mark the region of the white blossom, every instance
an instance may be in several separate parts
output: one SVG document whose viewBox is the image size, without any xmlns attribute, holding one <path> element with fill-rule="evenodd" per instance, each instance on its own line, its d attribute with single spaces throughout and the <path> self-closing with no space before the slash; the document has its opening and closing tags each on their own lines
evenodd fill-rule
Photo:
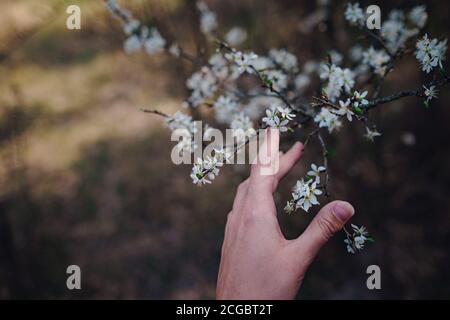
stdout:
<svg viewBox="0 0 450 320">
<path fill-rule="evenodd" d="M 269 53 L 269 57 L 286 72 L 292 72 L 296 71 L 298 66 L 297 57 L 285 49 L 270 49 Z"/>
<path fill-rule="evenodd" d="M 128 54 L 132 54 L 137 52 L 141 50 L 142 46 L 142 44 L 140 38 L 136 35 L 132 35 L 126 39 L 124 43 L 124 51 Z"/>
<path fill-rule="evenodd" d="M 408 15 L 408 19 L 418 28 L 423 28 L 427 22 L 428 16 L 426 11 L 426 7 L 424 5 L 420 5 L 415 7 L 410 11 Z"/>
<path fill-rule="evenodd" d="M 229 71 L 228 62 L 221 53 L 216 53 L 212 55 L 211 55 L 208 61 L 208 63 L 213 73 L 217 78 L 222 80 L 226 78 L 229 74 Z"/>
<path fill-rule="evenodd" d="M 365 138 L 372 142 L 373 142 L 375 137 L 377 137 L 381 136 L 381 132 L 380 134 L 375 128 L 372 130 L 370 128 L 366 127 L 366 131 Z"/>
<path fill-rule="evenodd" d="M 350 92 L 350 91 L 353 87 L 355 83 L 355 79 L 354 81 L 355 76 L 353 72 L 349 69 L 347 68 L 343 68 L 345 69 L 341 69 L 341 72 L 340 77 L 342 78 L 343 86 L 346 92 Z"/>
<path fill-rule="evenodd" d="M 369 103 L 367 99 L 366 98 L 368 94 L 368 91 L 365 91 L 361 93 L 357 91 L 354 91 L 353 96 L 354 101 L 352 105 L 356 108 L 360 108 L 365 106 Z"/>
<path fill-rule="evenodd" d="M 415 54 L 417 59 L 420 63 L 424 72 L 430 73 L 433 69 L 439 65 L 443 69 L 442 61 L 445 60 L 445 54 L 447 50 L 447 39 L 440 41 L 436 39 L 429 39 L 426 33 L 423 38 L 417 41 L 416 46 L 416 50 Z"/>
<path fill-rule="evenodd" d="M 150 35 L 144 42 L 144 46 L 146 50 L 146 52 L 150 55 L 154 54 L 163 50 L 165 46 L 166 42 L 165 40 L 158 31 L 157 29 L 153 28 L 150 31 Z"/>
<path fill-rule="evenodd" d="M 252 74 L 254 72 L 253 67 L 254 69 L 253 63 L 257 60 L 258 56 L 255 53 L 251 52 L 247 53 L 243 53 L 239 51 L 235 51 L 226 55 L 227 58 L 230 59 L 235 62 L 238 67 L 238 70 L 239 74 L 248 73 Z"/>
<path fill-rule="evenodd" d="M 189 89 L 192 90 L 191 95 L 188 100 L 191 105 L 195 107 L 199 105 L 204 102 L 205 98 L 211 98 L 214 94 L 217 88 L 216 78 L 214 74 L 209 67 L 202 67 L 200 71 L 196 72 L 187 80 L 186 84 Z"/>
<path fill-rule="evenodd" d="M 292 72 L 296 70 L 297 70 L 298 64 L 297 57 L 285 49 L 271 49 L 269 52 L 269 57 L 274 60 L 275 63 L 281 67 L 284 71 L 288 72 Z"/>
<path fill-rule="evenodd" d="M 172 44 L 169 48 L 169 50 L 168 50 L 170 54 L 177 58 L 179 58 L 181 54 L 181 49 L 178 45 L 174 43 L 175 44 Z"/>
<path fill-rule="evenodd" d="M 314 178 L 316 183 L 320 183 L 320 173 L 326 170 L 327 169 L 323 166 L 317 166 L 316 164 L 312 163 L 311 166 L 311 170 L 307 172 L 307 175 L 312 178 Z"/>
<path fill-rule="evenodd" d="M 424 94 L 426 98 L 426 103 L 427 103 L 433 99 L 438 97 L 438 91 L 435 86 L 431 86 L 428 88 L 425 86 L 423 86 L 424 90 Z"/>
<path fill-rule="evenodd" d="M 261 71 L 263 71 L 267 69 L 275 67 L 274 66 L 273 61 L 269 58 L 265 56 L 258 56 L 253 62 L 252 64 L 255 69 Z"/>
<path fill-rule="evenodd" d="M 341 100 L 339 102 L 339 109 L 337 110 L 333 110 L 333 112 L 341 116 L 346 116 L 346 117 L 350 122 L 352 121 L 352 117 L 354 114 L 354 113 L 351 109 L 351 104 L 350 106 L 351 100 L 349 99 L 348 98 L 345 102 Z"/>
<path fill-rule="evenodd" d="M 314 120 L 321 128 L 324 127 L 328 129 L 329 133 L 331 133 L 335 130 L 340 128 L 342 126 L 342 122 L 339 120 L 338 116 L 331 112 L 328 108 L 324 107 L 322 107 L 320 112 L 315 116 Z"/>
<path fill-rule="evenodd" d="M 278 91 L 282 91 L 286 89 L 288 84 L 288 79 L 286 75 L 282 71 L 278 70 L 267 70 L 269 71 L 264 71 L 263 73 L 267 78 L 267 80 L 271 82 L 273 89 L 277 90 Z"/>
<path fill-rule="evenodd" d="M 317 72 L 318 67 L 319 69 L 319 64 L 317 62 L 313 61 L 307 61 L 303 66 L 303 72 L 308 75 L 312 73 Z"/>
<path fill-rule="evenodd" d="M 321 63 L 319 66 L 319 75 L 320 79 L 325 80 L 329 79 L 336 66 L 324 63 Z"/>
<path fill-rule="evenodd" d="M 263 117 L 262 120 L 268 127 L 276 128 L 280 130 L 280 132 L 285 132 L 289 129 L 287 126 L 290 120 L 292 120 L 295 116 L 290 108 L 286 107 L 284 108 L 280 106 L 273 105 L 268 109 L 266 111 L 266 117 Z"/>
<path fill-rule="evenodd" d="M 367 230 L 364 226 L 359 227 L 353 224 L 351 224 L 352 230 L 352 234 L 347 234 L 347 238 L 343 241 L 347 246 L 347 250 L 348 252 L 353 254 L 363 249 L 367 241 L 373 241 L 369 236 L 369 234 Z"/>
<path fill-rule="evenodd" d="M 324 89 L 324 91 L 330 101 L 334 102 L 341 94 L 343 90 L 349 92 L 353 87 L 355 83 L 355 75 L 351 70 L 347 68 L 343 68 L 339 67 L 334 64 L 328 65 L 323 63 L 320 68 L 320 78 L 325 80 L 328 79 L 328 83 Z"/>
<path fill-rule="evenodd" d="M 345 13 L 345 19 L 352 25 L 359 26 L 363 26 L 365 23 L 365 15 L 362 8 L 360 7 L 359 3 L 353 3 L 355 4 L 348 3 L 347 6 Z"/>
<path fill-rule="evenodd" d="M 339 52 L 335 50 L 331 50 L 329 53 L 330 59 L 332 64 L 336 65 L 340 65 L 341 64 L 343 60 L 343 56 Z"/>
<path fill-rule="evenodd" d="M 242 130 L 245 136 L 253 136 L 256 132 L 253 126 L 252 122 L 248 116 L 246 116 L 244 112 L 241 112 L 234 116 L 232 122 L 231 120 L 230 128 L 234 130 Z"/>
<path fill-rule="evenodd" d="M 140 23 L 138 20 L 131 18 L 128 22 L 123 25 L 123 30 L 126 35 L 130 35 L 139 30 L 141 24 Z"/>
<path fill-rule="evenodd" d="M 194 122 L 192 119 L 192 117 L 186 114 L 179 111 L 176 112 L 176 113 L 171 116 L 166 118 L 165 120 L 166 124 L 172 131 L 178 129 L 187 129 L 190 133 L 195 133 L 196 129 Z"/>
<path fill-rule="evenodd" d="M 190 153 L 194 151 L 197 147 L 197 146 L 194 140 L 194 135 L 197 130 L 195 123 L 192 119 L 192 117 L 179 111 L 171 116 L 165 118 L 165 122 L 167 126 L 171 131 L 180 130 L 185 130 L 180 133 L 182 138 L 175 147 L 181 151 Z"/>
<path fill-rule="evenodd" d="M 217 27 L 218 26 L 217 21 L 216 14 L 208 8 L 208 6 L 202 1 L 198 1 L 197 3 L 197 7 L 200 12 L 200 28 L 203 33 L 207 35 L 211 34 Z"/>
<path fill-rule="evenodd" d="M 302 92 L 310 85 L 311 81 L 309 76 L 305 74 L 300 74 L 294 79 L 296 89 L 301 92 Z"/>
<path fill-rule="evenodd" d="M 231 97 L 228 95 L 221 95 L 216 101 L 213 106 L 214 107 L 216 120 L 220 123 L 230 123 L 238 110 L 238 105 L 236 101 Z"/>
<path fill-rule="evenodd" d="M 232 46 L 237 46 L 243 43 L 247 38 L 247 33 L 243 28 L 239 27 L 233 27 L 233 28 L 229 30 L 225 36 L 225 38 L 226 42 Z"/>
<path fill-rule="evenodd" d="M 219 173 L 220 169 L 219 168 L 223 166 L 223 162 L 216 157 L 208 157 L 205 159 L 198 158 L 196 162 L 193 166 L 191 173 L 191 178 L 194 184 L 200 186 L 204 184 L 211 183 Z"/>
<path fill-rule="evenodd" d="M 295 201 L 291 200 L 289 202 L 288 200 L 284 209 L 286 213 L 290 214 L 294 212 L 296 209 L 295 205 Z"/>
<path fill-rule="evenodd" d="M 310 180 L 307 183 L 303 180 L 299 180 L 296 184 L 293 189 L 292 196 L 295 203 L 295 209 L 300 208 L 307 212 L 314 205 L 318 205 L 319 203 L 316 196 L 323 194 L 321 190 L 317 189 L 317 183 Z M 290 209 L 290 207 L 287 208 Z"/>
<path fill-rule="evenodd" d="M 361 61 L 363 57 L 363 53 L 364 51 L 362 46 L 360 45 L 356 45 L 352 47 L 350 51 L 350 59 L 355 62 L 357 62 Z"/>
<path fill-rule="evenodd" d="M 386 68 L 386 64 L 389 62 L 390 58 L 389 56 L 384 49 L 376 50 L 372 47 L 369 48 L 369 49 L 363 52 L 363 63 L 368 65 L 374 69 L 375 73 L 383 76 L 385 72 Z"/>
</svg>

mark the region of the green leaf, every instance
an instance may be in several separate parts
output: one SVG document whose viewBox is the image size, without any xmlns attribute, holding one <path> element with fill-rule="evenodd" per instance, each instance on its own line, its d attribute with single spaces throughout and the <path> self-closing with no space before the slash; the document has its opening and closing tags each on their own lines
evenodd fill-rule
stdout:
<svg viewBox="0 0 450 320">
<path fill-rule="evenodd" d="M 375 241 L 375 239 L 371 237 L 367 237 L 366 240 L 369 242 L 374 243 Z"/>
<path fill-rule="evenodd" d="M 357 107 L 354 106 L 353 109 L 356 114 L 361 115 L 363 114 L 363 110 L 361 108 Z"/>
</svg>

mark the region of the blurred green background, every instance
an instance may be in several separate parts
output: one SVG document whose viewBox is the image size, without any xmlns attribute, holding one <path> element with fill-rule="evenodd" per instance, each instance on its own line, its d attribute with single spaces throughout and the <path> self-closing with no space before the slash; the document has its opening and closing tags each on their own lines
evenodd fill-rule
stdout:
<svg viewBox="0 0 450 320">
<path fill-rule="evenodd" d="M 189 177 L 191 166 L 174 166 L 170 160 L 170 133 L 163 127 L 161 119 L 141 112 L 140 107 L 152 106 L 169 113 L 179 109 L 186 96 L 185 80 L 193 71 L 192 66 L 163 54 L 150 57 L 144 54 L 128 56 L 123 53 L 122 44 L 125 37 L 118 22 L 109 15 L 102 1 L 2 0 L 0 4 L 0 218 L 0 298 L 53 298 L 186 299 L 213 298 L 225 220 L 237 185 L 247 176 L 247 168 L 226 168 L 211 186 L 194 188 Z M 356 256 L 347 255 L 344 244 L 344 234 L 337 234 L 322 251 L 306 276 L 298 298 L 307 299 L 333 299 L 342 298 L 377 299 L 450 298 L 449 248 L 450 244 L 450 129 L 449 90 L 440 90 L 440 98 L 427 111 L 419 99 L 409 98 L 375 109 L 372 116 L 383 135 L 373 145 L 363 140 L 364 124 L 346 125 L 337 135 L 325 137 L 334 151 L 330 162 L 334 197 L 350 201 L 358 209 L 354 223 L 367 225 L 377 242 Z M 333 1 L 334 10 L 328 22 L 308 34 L 301 32 L 302 21 L 315 7 L 315 1 L 281 0 L 212 0 L 207 3 L 217 14 L 221 33 L 236 25 L 244 27 L 250 35 L 244 47 L 263 53 L 273 47 L 285 47 L 296 53 L 300 63 L 323 57 L 330 48 L 346 53 L 352 40 L 364 41 L 343 20 L 344 1 Z M 143 22 L 157 24 L 164 34 L 170 32 L 189 52 L 194 52 L 199 44 L 194 0 L 136 0 L 119 2 Z M 312 217 L 304 213 L 287 216 L 281 210 L 296 179 L 302 175 L 311 161 L 320 162 L 320 150 L 312 145 L 303 160 L 284 182 L 276 195 L 280 209 L 280 220 L 284 233 L 291 238 L 300 234 Z M 416 87 L 423 80 L 416 61 L 409 57 L 402 59 L 383 90 L 383 94 Z M 426 1 L 429 13 L 428 30 L 433 37 L 448 37 L 448 1 Z M 73 263 L 82 268 L 82 291 L 66 290 L 66 267 Z M 66 6 L 79 3 L 82 11 L 82 30 L 66 30 Z M 366 287 L 366 266 L 378 264 L 382 271 L 382 291 L 369 291 Z M 383 14 L 393 8 L 411 8 L 417 1 L 378 1 Z M 285 150 L 292 142 L 291 138 L 282 146 Z"/>
</svg>

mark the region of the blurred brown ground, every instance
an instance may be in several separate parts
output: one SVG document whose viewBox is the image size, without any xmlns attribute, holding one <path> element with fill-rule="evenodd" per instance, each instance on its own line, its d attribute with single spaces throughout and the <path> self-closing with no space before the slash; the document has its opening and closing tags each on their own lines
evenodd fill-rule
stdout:
<svg viewBox="0 0 450 320">
<path fill-rule="evenodd" d="M 65 1 L 2 0 L 0 4 L 0 252 L 0 298 L 146 298 L 163 299 L 186 298 L 213 298 L 225 220 L 237 185 L 246 175 L 247 168 L 227 168 L 210 187 L 194 188 L 189 178 L 190 167 L 173 165 L 170 160 L 170 136 L 159 118 L 141 113 L 139 107 L 154 106 L 169 113 L 179 109 L 185 96 L 184 79 L 193 71 L 189 65 L 175 62 L 167 56 L 125 55 L 121 47 L 124 36 L 117 21 L 111 18 L 100 1 L 74 1 L 82 7 L 82 31 L 68 31 L 65 27 Z M 373 145 L 363 140 L 363 125 L 347 126 L 338 134 L 327 139 L 333 150 L 331 162 L 333 192 L 338 197 L 350 201 L 357 209 L 356 223 L 366 225 L 377 240 L 360 255 L 350 256 L 345 252 L 343 233 L 336 235 L 322 251 L 306 277 L 298 298 L 311 299 L 354 298 L 373 299 L 450 298 L 449 252 L 450 240 L 450 128 L 449 89 L 441 89 L 439 100 L 426 111 L 419 100 L 410 98 L 378 108 L 372 114 L 382 135 Z M 353 30 L 342 22 L 343 2 L 336 2 L 336 10 L 327 31 L 304 35 L 298 31 L 298 24 L 313 8 L 313 1 L 216 0 L 207 2 L 217 14 L 222 32 L 237 24 L 245 27 L 251 35 L 246 45 L 261 53 L 272 47 L 286 47 L 296 52 L 301 62 L 324 56 L 331 43 L 336 43 L 336 49 L 346 52 Z M 195 50 L 195 19 L 192 0 L 137 0 L 125 2 L 139 19 L 149 22 L 152 17 L 162 28 L 171 32 L 190 50 Z M 391 75 L 383 93 L 416 87 L 422 80 L 416 61 L 409 57 L 400 62 L 396 72 Z M 427 1 L 430 16 L 428 30 L 433 37 L 448 37 L 448 1 Z M 304 160 L 284 182 L 277 195 L 280 211 L 294 181 L 306 171 L 305 165 L 318 159 L 319 151 L 311 147 Z M 280 213 L 281 227 L 288 237 L 296 237 L 313 215 L 299 214 L 288 216 Z M 76 264 L 82 268 L 82 291 L 74 292 L 66 290 L 66 266 Z M 382 291 L 367 291 L 365 268 L 372 263 L 382 268 Z M 382 10 L 413 6 L 416 1 L 379 1 Z M 404 144 L 407 136 L 416 138 L 413 145 Z"/>
</svg>

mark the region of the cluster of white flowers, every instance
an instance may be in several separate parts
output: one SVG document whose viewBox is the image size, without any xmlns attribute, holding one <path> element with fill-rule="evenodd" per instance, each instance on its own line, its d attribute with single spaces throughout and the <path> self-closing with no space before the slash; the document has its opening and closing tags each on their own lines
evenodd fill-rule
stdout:
<svg viewBox="0 0 450 320">
<path fill-rule="evenodd" d="M 273 62 L 269 57 L 263 56 L 258 56 L 253 62 L 252 64 L 255 69 L 259 71 L 270 70 L 268 69 L 273 69 L 275 66 Z"/>
<path fill-rule="evenodd" d="M 427 21 L 428 17 L 428 15 L 426 11 L 426 7 L 424 5 L 420 5 L 415 7 L 409 12 L 408 17 L 409 21 L 416 27 L 420 29 L 424 27 Z"/>
<path fill-rule="evenodd" d="M 368 91 L 361 92 L 361 93 L 357 91 L 354 91 L 353 96 L 353 102 L 352 104 L 354 108 L 359 108 L 367 106 L 369 103 L 367 99 L 366 98 L 368 94 Z"/>
<path fill-rule="evenodd" d="M 166 118 L 165 121 L 167 126 L 173 131 L 177 129 L 185 129 L 189 131 L 191 133 L 195 133 L 196 131 L 196 127 L 194 122 L 192 119 L 192 117 L 186 114 L 179 111 L 176 112 L 176 113 L 171 116 Z"/>
<path fill-rule="evenodd" d="M 225 41 L 232 46 L 237 46 L 243 43 L 247 38 L 247 33 L 243 28 L 239 27 L 234 27 L 228 31 L 225 36 Z"/>
<path fill-rule="evenodd" d="M 221 95 L 216 101 L 213 106 L 215 111 L 215 116 L 216 120 L 220 123 L 227 123 L 229 124 L 238 110 L 238 103 L 229 95 Z"/>
<path fill-rule="evenodd" d="M 235 51 L 235 50 L 231 52 L 226 54 L 225 56 L 228 60 L 232 61 L 237 65 L 239 74 L 247 73 L 251 74 L 254 73 L 254 64 L 258 58 L 256 54 L 252 52 L 244 53 L 240 51 Z"/>
<path fill-rule="evenodd" d="M 273 105 L 266 110 L 266 117 L 262 117 L 262 122 L 267 126 L 272 128 L 276 128 L 280 130 L 280 132 L 284 132 L 288 131 L 288 123 L 295 118 L 295 115 L 289 107 L 285 107 Z"/>
<path fill-rule="evenodd" d="M 314 121 L 318 124 L 320 128 L 327 128 L 329 132 L 330 133 L 331 133 L 335 130 L 339 129 L 342 125 L 342 123 L 339 119 L 338 115 L 337 115 L 329 110 L 331 109 L 324 107 L 322 107 L 319 113 L 315 116 Z"/>
<path fill-rule="evenodd" d="M 209 58 L 208 63 L 210 68 L 213 73 L 218 80 L 221 81 L 225 80 L 228 77 L 232 76 L 234 70 L 230 70 L 229 62 L 225 59 L 222 53 L 215 53 Z M 231 78 L 236 78 L 238 77 L 237 70 L 236 72 L 236 76 L 235 76 Z"/>
<path fill-rule="evenodd" d="M 331 65 L 332 64 L 339 66 L 343 61 L 343 55 L 336 50 L 333 49 L 328 52 L 328 55 L 331 61 Z"/>
<path fill-rule="evenodd" d="M 242 130 L 243 134 L 247 136 L 252 136 L 257 133 L 256 132 L 254 128 L 253 123 L 249 117 L 243 112 L 239 112 L 241 113 L 236 114 L 233 119 L 230 125 L 230 128 L 234 130 Z"/>
<path fill-rule="evenodd" d="M 427 14 L 425 10 L 425 6 L 415 6 L 409 13 L 406 20 L 404 13 L 399 10 L 395 10 L 391 11 L 386 21 L 382 23 L 380 34 L 385 43 L 385 45 L 389 50 L 393 54 L 405 45 L 407 40 L 418 33 L 420 28 L 424 26 L 427 20 Z M 366 25 L 366 16 L 359 3 L 353 3 L 355 4 L 348 3 L 345 13 L 345 19 L 352 25 L 362 28 Z M 407 28 L 408 22 L 413 28 Z"/>
<path fill-rule="evenodd" d="M 329 65 L 323 63 L 320 67 L 320 79 L 329 81 L 324 89 L 324 91 L 330 101 L 334 102 L 341 95 L 343 91 L 348 92 L 352 89 L 355 83 L 355 75 L 350 69 L 346 68 L 341 68 L 334 64 Z"/>
<path fill-rule="evenodd" d="M 366 227 L 363 226 L 359 227 L 353 224 L 351 224 L 352 230 L 352 234 L 347 234 L 347 238 L 344 241 L 347 246 L 347 251 L 350 253 L 355 254 L 357 250 L 358 251 L 359 251 L 363 249 L 366 242 L 369 241 L 373 242 L 373 239 L 370 237 Z"/>
<path fill-rule="evenodd" d="M 230 148 L 221 146 L 223 147 L 213 149 L 213 155 L 208 156 L 204 159 L 198 158 L 197 159 L 192 168 L 190 176 L 194 185 L 201 186 L 205 184 L 209 184 L 219 175 L 220 169 L 225 163 L 229 163 L 232 156 L 235 150 L 234 146 Z"/>
<path fill-rule="evenodd" d="M 311 83 L 311 74 L 315 73 L 319 67 L 319 64 L 314 61 L 311 60 L 304 63 L 302 72 L 297 75 L 294 80 L 294 84 L 299 94 L 303 93 L 308 87 Z"/>
<path fill-rule="evenodd" d="M 272 88 L 278 91 L 283 91 L 287 88 L 288 82 L 288 78 L 286 74 L 280 70 L 274 69 L 276 70 L 271 70 L 263 71 L 262 73 L 266 78 L 266 80 L 270 82 Z"/>
<path fill-rule="evenodd" d="M 370 48 L 362 53 L 362 55 L 363 61 L 362 59 L 363 64 L 368 65 L 373 69 L 375 73 L 382 76 L 385 74 L 386 70 L 386 66 L 389 61 L 390 61 L 390 57 L 389 56 L 384 49 L 377 50 L 372 47 L 370 47 Z"/>
<path fill-rule="evenodd" d="M 204 102 L 206 98 L 211 98 L 214 94 L 217 89 L 217 80 L 215 75 L 209 67 L 204 66 L 198 71 L 191 75 L 191 77 L 187 79 L 186 86 L 192 91 L 190 96 L 188 100 L 189 105 L 196 107 Z"/>
<path fill-rule="evenodd" d="M 396 53 L 399 49 L 403 47 L 408 39 L 418 34 L 418 28 L 413 28 L 411 29 L 407 28 L 403 12 L 398 10 L 391 11 L 387 20 L 382 24 L 381 31 L 381 35 L 385 42 L 386 47 L 389 49 L 392 54 Z"/>
<path fill-rule="evenodd" d="M 339 119 L 339 117 L 346 117 L 349 122 L 352 122 L 355 112 L 362 113 L 362 108 L 366 107 L 369 103 L 366 97 L 368 93 L 367 91 L 362 92 L 354 91 L 350 98 L 348 98 L 345 100 L 338 100 L 339 106 L 334 108 L 322 107 L 319 113 L 315 116 L 314 120 L 319 126 L 320 128 L 324 127 L 328 129 L 331 134 L 333 130 L 338 129 L 342 126 L 342 122 Z"/>
<path fill-rule="evenodd" d="M 185 152 L 192 153 L 197 146 L 194 141 L 194 135 L 197 131 L 197 127 L 191 116 L 184 113 L 178 111 L 171 116 L 166 118 L 165 121 L 166 124 L 172 131 L 177 130 L 185 130 L 182 134 L 183 138 L 176 146 L 179 151 Z"/>
<path fill-rule="evenodd" d="M 314 205 L 318 205 L 319 203 L 316 197 L 324 193 L 317 187 L 320 182 L 320 174 L 326 170 L 326 168 L 322 166 L 318 166 L 315 164 L 311 164 L 311 170 L 307 172 L 306 181 L 304 179 L 298 180 L 295 185 L 292 192 L 292 199 L 288 201 L 284 209 L 289 215 L 295 211 L 300 208 L 307 212 Z"/>
<path fill-rule="evenodd" d="M 209 184 L 219 173 L 221 167 L 223 166 L 223 162 L 217 157 L 208 157 L 205 159 L 198 158 L 196 162 L 192 168 L 191 174 L 190 176 L 194 184 L 200 186 L 204 184 Z"/>
<path fill-rule="evenodd" d="M 447 39 L 440 41 L 436 39 L 429 39 L 426 33 L 423 38 L 419 40 L 416 44 L 416 50 L 415 54 L 417 59 L 420 63 L 423 71 L 430 73 L 434 68 L 438 66 L 443 69 L 442 61 L 445 60 L 445 54 L 447 50 Z"/>
<path fill-rule="evenodd" d="M 344 14 L 345 15 L 345 19 L 352 25 L 359 26 L 364 26 L 365 22 L 365 15 L 362 8 L 361 8 L 359 3 L 353 3 L 355 4 L 348 3 L 347 6 L 346 10 Z"/>
<path fill-rule="evenodd" d="M 203 33 L 207 35 L 210 35 L 217 27 L 218 26 L 216 14 L 208 8 L 208 6 L 202 1 L 198 1 L 197 3 L 197 7 L 200 13 L 200 28 Z"/>
<path fill-rule="evenodd" d="M 128 37 L 124 43 L 124 51 L 129 54 L 141 51 L 144 48 L 146 52 L 150 55 L 157 53 L 164 50 L 166 45 L 166 41 L 155 27 L 149 28 L 143 25 L 137 20 L 132 17 L 131 13 L 119 6 L 115 0 L 109 0 L 106 2 L 108 8 L 115 16 L 118 15 L 123 18 L 123 30 Z"/>
<path fill-rule="evenodd" d="M 285 49 L 271 49 L 269 52 L 269 57 L 279 66 L 285 71 L 288 72 L 296 72 L 298 65 L 297 57 L 296 56 Z"/>
</svg>

